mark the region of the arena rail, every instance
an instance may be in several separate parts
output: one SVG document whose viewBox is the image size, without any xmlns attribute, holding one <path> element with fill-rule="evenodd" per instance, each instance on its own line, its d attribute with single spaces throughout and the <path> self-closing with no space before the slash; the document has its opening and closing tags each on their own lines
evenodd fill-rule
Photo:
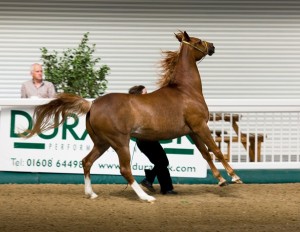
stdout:
<svg viewBox="0 0 300 232">
<path fill-rule="evenodd" d="M 234 167 L 241 169 L 299 169 L 300 165 L 300 99 L 240 99 L 228 100 L 211 99 L 206 101 L 209 107 L 211 115 L 211 120 L 209 123 L 213 136 L 223 152 L 227 157 L 229 161 L 233 163 Z M 217 168 L 222 168 L 221 165 L 217 163 Z"/>
</svg>

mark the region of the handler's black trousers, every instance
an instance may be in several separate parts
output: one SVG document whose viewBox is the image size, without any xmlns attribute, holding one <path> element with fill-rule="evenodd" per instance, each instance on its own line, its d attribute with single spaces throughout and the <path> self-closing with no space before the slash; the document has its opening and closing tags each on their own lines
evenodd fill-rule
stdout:
<svg viewBox="0 0 300 232">
<path fill-rule="evenodd" d="M 157 177 L 159 183 L 161 188 L 161 192 L 165 192 L 168 191 L 173 190 L 172 180 L 168 169 L 169 162 L 166 154 L 163 148 L 160 144 L 159 141 L 152 141 L 140 140 L 136 139 L 137 145 L 141 152 L 143 152 L 154 166 L 155 167 L 151 170 L 149 169 L 145 169 L 145 173 L 146 179 L 151 183 L 155 182 L 154 181 L 155 177 Z"/>
</svg>

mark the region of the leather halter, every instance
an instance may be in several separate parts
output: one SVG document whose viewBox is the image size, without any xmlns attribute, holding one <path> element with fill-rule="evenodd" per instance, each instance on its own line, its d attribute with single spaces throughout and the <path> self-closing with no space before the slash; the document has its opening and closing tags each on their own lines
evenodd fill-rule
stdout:
<svg viewBox="0 0 300 232">
<path fill-rule="evenodd" d="M 208 54 L 208 49 L 207 42 L 205 41 L 203 41 L 205 45 L 205 50 L 207 51 L 203 51 L 199 48 L 188 42 L 183 40 L 182 43 L 184 43 L 194 48 L 204 54 L 204 56 Z"/>
</svg>

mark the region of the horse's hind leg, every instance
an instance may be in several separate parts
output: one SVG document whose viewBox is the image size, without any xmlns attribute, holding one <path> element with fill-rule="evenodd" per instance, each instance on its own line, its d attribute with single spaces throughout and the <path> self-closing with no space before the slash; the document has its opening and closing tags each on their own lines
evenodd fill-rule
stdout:
<svg viewBox="0 0 300 232">
<path fill-rule="evenodd" d="M 117 153 L 119 158 L 120 170 L 121 174 L 127 181 L 139 197 L 141 200 L 151 202 L 155 201 L 156 199 L 153 197 L 144 192 L 144 191 L 140 186 L 135 180 L 132 174 L 130 163 L 130 154 L 128 146 L 127 147 L 123 146 L 124 147 L 115 149 Z"/>
<path fill-rule="evenodd" d="M 84 175 L 85 191 L 86 196 L 90 197 L 92 199 L 97 198 L 98 196 L 93 190 L 92 188 L 90 174 L 90 170 L 93 164 L 109 147 L 110 146 L 102 146 L 100 151 L 95 145 L 92 150 L 90 152 L 82 161 L 84 171 Z"/>
</svg>

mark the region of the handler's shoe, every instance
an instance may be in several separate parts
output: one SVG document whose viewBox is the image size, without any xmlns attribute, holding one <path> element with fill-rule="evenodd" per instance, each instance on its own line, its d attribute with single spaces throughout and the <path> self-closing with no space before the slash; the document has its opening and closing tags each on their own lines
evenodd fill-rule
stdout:
<svg viewBox="0 0 300 232">
<path fill-rule="evenodd" d="M 175 195 L 179 193 L 173 190 L 169 190 L 167 191 L 161 191 L 160 193 L 163 195 Z"/>
<path fill-rule="evenodd" d="M 152 184 L 151 184 L 146 178 L 142 180 L 140 184 L 144 187 L 146 188 L 151 192 L 155 192 L 155 190 Z"/>
</svg>

